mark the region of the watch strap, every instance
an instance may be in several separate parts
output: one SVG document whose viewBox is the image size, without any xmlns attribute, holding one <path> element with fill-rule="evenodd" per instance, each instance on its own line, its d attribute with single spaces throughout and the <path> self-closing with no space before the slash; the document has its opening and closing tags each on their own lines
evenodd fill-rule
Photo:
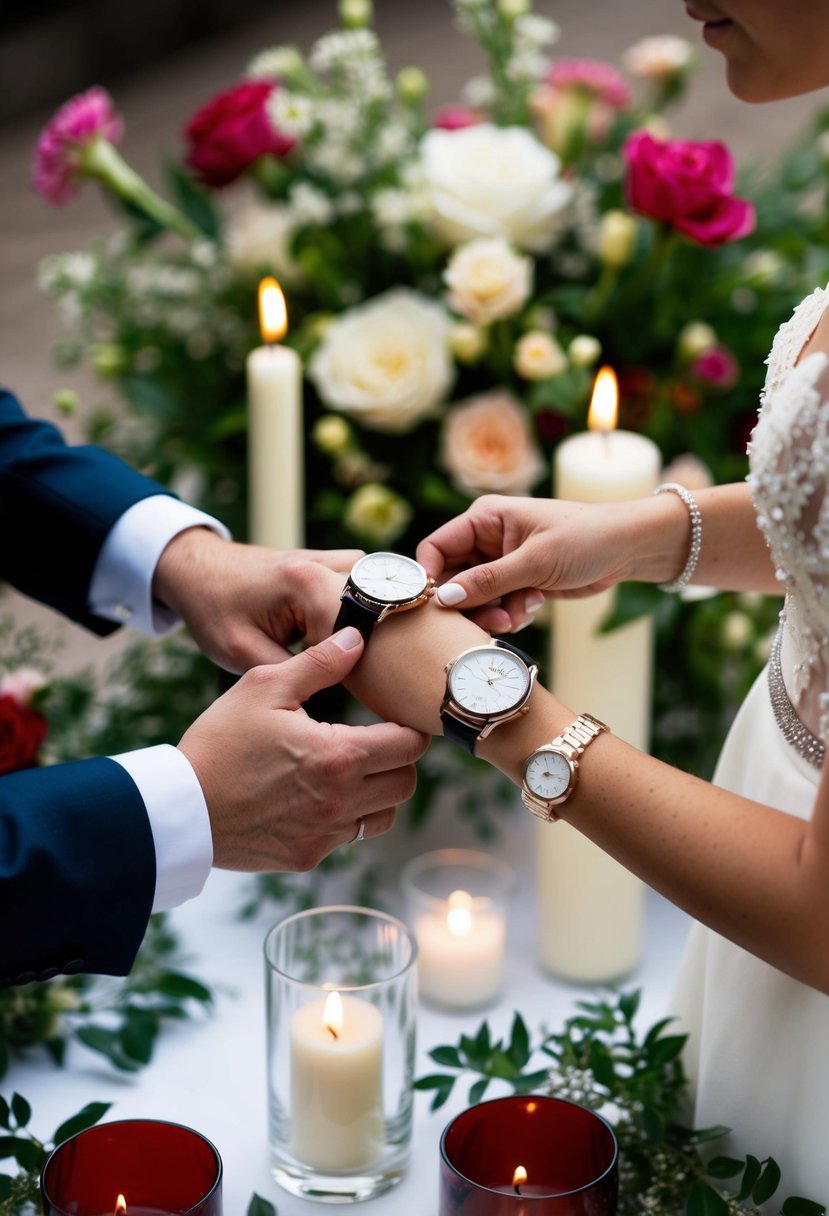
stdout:
<svg viewBox="0 0 829 1216">
<path fill-rule="evenodd" d="M 587 713 L 580 715 L 563 733 L 551 742 L 553 746 L 570 745 L 579 755 L 583 752 L 586 746 L 602 732 L 608 729 L 606 725 L 598 719 Z"/>
<path fill-rule="evenodd" d="M 575 787 L 579 759 L 587 746 L 601 733 L 609 730 L 607 725 L 592 715 L 584 713 L 546 746 L 559 749 L 569 758 L 573 766 L 573 778 L 569 789 L 559 798 L 552 801 L 543 798 L 525 787 L 521 792 L 522 804 L 535 815 L 549 822 L 556 822 L 560 817 L 552 807 L 567 800 Z"/>
<path fill-rule="evenodd" d="M 440 714 L 444 737 L 468 751 L 471 755 L 475 755 L 475 747 L 479 737 L 485 726 L 484 722 L 474 725 L 461 720 L 452 714 L 450 709 L 444 708 Z M 492 645 L 500 649 L 508 650 L 522 660 L 529 668 L 534 662 L 529 655 L 512 644 L 499 639 L 494 639 Z"/>
<path fill-rule="evenodd" d="M 347 588 L 342 594 L 341 603 L 334 626 L 334 631 L 349 626 L 356 627 L 366 642 L 368 642 L 379 617 L 379 611 L 362 604 L 350 594 Z"/>
</svg>

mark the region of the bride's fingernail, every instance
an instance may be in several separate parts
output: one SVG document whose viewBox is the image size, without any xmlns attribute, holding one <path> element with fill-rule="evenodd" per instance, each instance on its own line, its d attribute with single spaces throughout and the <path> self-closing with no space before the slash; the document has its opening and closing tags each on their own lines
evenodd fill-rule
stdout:
<svg viewBox="0 0 829 1216">
<path fill-rule="evenodd" d="M 533 615 L 538 611 L 545 601 L 545 597 L 542 592 L 535 590 L 528 593 L 525 598 L 525 610 L 528 614 Z"/>
<path fill-rule="evenodd" d="M 464 601 L 467 597 L 467 592 L 461 585 L 454 583 L 448 583 L 436 589 L 436 597 L 440 604 L 444 606 L 455 606 Z"/>
</svg>

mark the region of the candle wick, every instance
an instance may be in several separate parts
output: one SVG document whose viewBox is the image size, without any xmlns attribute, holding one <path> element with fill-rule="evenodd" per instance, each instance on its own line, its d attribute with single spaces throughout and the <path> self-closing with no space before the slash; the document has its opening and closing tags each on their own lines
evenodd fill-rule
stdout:
<svg viewBox="0 0 829 1216">
<path fill-rule="evenodd" d="M 326 1027 L 331 1034 L 334 1040 L 338 1040 L 338 1036 L 336 1031 L 332 1025 L 328 1025 Z"/>
<path fill-rule="evenodd" d="M 516 1183 L 515 1185 L 514 1183 L 514 1188 L 516 1195 L 521 1195 L 520 1184 Z"/>
</svg>

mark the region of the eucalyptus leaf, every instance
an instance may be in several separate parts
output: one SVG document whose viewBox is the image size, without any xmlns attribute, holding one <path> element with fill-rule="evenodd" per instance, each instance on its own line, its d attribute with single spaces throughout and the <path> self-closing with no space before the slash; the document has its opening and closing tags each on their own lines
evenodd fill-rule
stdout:
<svg viewBox="0 0 829 1216">
<path fill-rule="evenodd" d="M 277 1210 L 273 1204 L 254 1193 L 246 1211 L 246 1216 L 277 1216 Z"/>
<path fill-rule="evenodd" d="M 59 1144 L 74 1135 L 98 1123 L 111 1107 L 112 1103 L 91 1102 L 75 1115 L 59 1125 L 52 1137 L 54 1144 Z"/>
<path fill-rule="evenodd" d="M 11 1107 L 12 1113 L 19 1128 L 25 1127 L 28 1123 L 31 1117 L 31 1107 L 27 1100 L 19 1094 L 15 1092 L 12 1096 Z"/>
<path fill-rule="evenodd" d="M 777 1190 L 781 1181 L 781 1173 L 778 1163 L 772 1158 L 768 1158 L 765 1163 L 761 1175 L 751 1191 L 751 1197 L 754 1202 L 759 1205 L 766 1203 Z"/>
<path fill-rule="evenodd" d="M 689 1192 L 685 1208 L 686 1216 L 729 1216 L 729 1209 L 727 1201 L 712 1188 L 704 1182 L 698 1180 L 692 1186 Z"/>
</svg>

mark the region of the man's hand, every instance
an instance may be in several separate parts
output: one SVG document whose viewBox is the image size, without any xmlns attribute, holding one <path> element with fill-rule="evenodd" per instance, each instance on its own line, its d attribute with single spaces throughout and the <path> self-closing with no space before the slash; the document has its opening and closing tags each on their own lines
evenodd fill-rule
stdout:
<svg viewBox="0 0 829 1216">
<path fill-rule="evenodd" d="M 346 572 L 362 554 L 360 550 L 305 550 L 283 551 L 225 541 L 207 528 L 190 528 L 174 537 L 160 557 L 153 581 L 153 595 L 184 619 L 198 645 L 207 656 L 227 670 L 238 673 L 257 665 L 280 663 L 289 657 L 288 644 L 304 633 L 303 608 L 323 569 Z"/>
<path fill-rule="evenodd" d="M 396 805 L 412 796 L 416 783 L 415 762 L 426 751 L 428 736 L 388 722 L 362 726 L 319 723 L 310 718 L 300 706 L 312 693 L 343 680 L 361 657 L 364 642 L 357 630 L 350 627 L 275 666 L 256 666 L 200 716 L 178 744 L 200 781 L 210 815 L 216 867 L 249 871 L 307 871 L 315 866 L 335 848 L 353 839 L 363 817 L 366 838 L 386 832 L 394 822 Z"/>
</svg>

